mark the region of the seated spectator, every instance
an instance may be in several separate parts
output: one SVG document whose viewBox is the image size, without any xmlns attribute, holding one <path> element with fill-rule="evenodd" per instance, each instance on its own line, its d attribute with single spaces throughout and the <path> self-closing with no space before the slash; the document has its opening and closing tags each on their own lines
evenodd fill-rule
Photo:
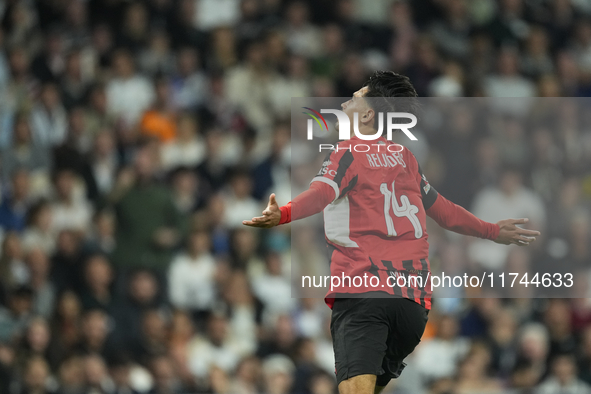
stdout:
<svg viewBox="0 0 591 394">
<path fill-rule="evenodd" d="M 171 182 L 173 190 L 173 197 L 174 203 L 177 209 L 183 216 L 186 222 L 192 213 L 202 206 L 205 192 L 200 188 L 198 176 L 195 172 L 187 168 L 177 168 L 171 175 Z"/>
<path fill-rule="evenodd" d="M 552 362 L 551 367 L 551 374 L 539 385 L 535 391 L 536 394 L 552 394 L 556 393 L 575 394 L 587 394 L 591 393 L 591 386 L 579 379 L 577 375 L 577 369 L 575 361 L 571 355 L 566 354 L 557 356 Z"/>
<path fill-rule="evenodd" d="M 34 357 L 41 357 L 46 360 L 51 361 L 49 348 L 51 337 L 50 329 L 47 321 L 39 316 L 31 319 L 28 325 L 24 336 L 22 339 L 19 352 L 16 356 L 17 360 L 17 370 L 20 372 L 24 371 L 26 367 L 27 361 Z"/>
<path fill-rule="evenodd" d="M 534 84 L 519 73 L 518 65 L 519 61 L 519 53 L 514 49 L 511 48 L 501 49 L 498 59 L 498 73 L 490 76 L 486 78 L 484 86 L 486 95 L 490 97 L 497 98 L 493 102 L 498 109 L 510 114 L 519 115 L 524 115 L 529 108 L 531 101 L 527 99 L 533 97 L 536 93 Z M 501 100 L 507 97 L 522 97 L 526 99 L 515 100 Z"/>
<path fill-rule="evenodd" d="M 142 335 L 142 323 L 144 314 L 148 311 L 153 310 L 159 310 L 163 312 L 168 310 L 167 306 L 161 299 L 161 290 L 156 276 L 149 270 L 139 268 L 127 275 L 127 283 L 125 283 L 124 296 L 117 300 L 111 315 L 114 320 L 114 330 L 113 334 L 115 342 L 123 348 L 128 349 L 134 342 L 138 338 Z"/>
<path fill-rule="evenodd" d="M 190 368 L 195 377 L 202 380 L 206 378 L 212 368 L 217 367 L 229 374 L 236 367 L 240 358 L 240 354 L 233 344 L 236 338 L 230 337 L 227 318 L 219 314 L 214 314 L 209 317 L 207 327 L 207 333 L 205 337 L 197 337 L 190 346 L 189 357 L 189 362 Z"/>
<path fill-rule="evenodd" d="M 231 392 L 250 394 L 256 394 L 259 390 L 259 382 L 261 378 L 261 369 L 260 360 L 254 356 L 248 356 L 240 360 L 237 366 L 235 375 L 230 382 Z"/>
<path fill-rule="evenodd" d="M 260 216 L 264 207 L 256 200 L 252 196 L 252 178 L 248 172 L 236 170 L 230 177 L 230 187 L 225 196 L 225 223 L 227 227 L 232 228 L 242 227 L 242 217 L 253 217 Z"/>
<path fill-rule="evenodd" d="M 454 316 L 440 316 L 437 322 L 437 333 L 436 337 L 421 343 L 414 352 L 414 365 L 419 372 L 421 380 L 424 382 L 434 379 L 453 376 L 456 372 L 458 362 L 465 356 L 469 349 L 468 341 L 464 338 L 458 336 L 458 322 Z"/>
<path fill-rule="evenodd" d="M 179 49 L 177 57 L 177 74 L 172 78 L 171 83 L 172 102 L 176 108 L 187 110 L 194 110 L 205 101 L 206 96 L 207 80 L 205 75 L 200 68 L 200 59 L 199 54 L 194 47 L 187 47 Z"/>
<path fill-rule="evenodd" d="M 496 393 L 501 394 L 505 390 L 497 379 L 489 377 L 488 374 L 490 363 L 490 351 L 486 346 L 480 343 L 475 343 L 470 350 L 468 354 L 460 363 L 458 367 L 458 371 L 457 384 L 455 389 L 458 394 L 467 394 L 474 393 L 475 391 L 490 394 Z"/>
<path fill-rule="evenodd" d="M 103 210 L 95 214 L 91 231 L 87 238 L 86 248 L 93 253 L 100 253 L 111 256 L 116 246 L 116 241 L 115 234 L 116 230 L 115 217 L 111 211 L 107 210 Z"/>
<path fill-rule="evenodd" d="M 114 136 L 112 130 L 108 129 L 102 129 L 96 136 L 94 142 L 92 151 L 90 155 L 89 164 L 92 181 L 96 190 L 95 200 L 107 195 L 112 189 L 115 183 L 116 173 L 120 163 L 120 160 L 117 154 Z"/>
<path fill-rule="evenodd" d="M 6 307 L 0 307 L 0 341 L 14 341 L 22 337 L 33 315 L 33 293 L 32 289 L 26 286 L 20 286 L 9 290 L 7 297 Z"/>
<path fill-rule="evenodd" d="M 133 386 L 131 375 L 134 369 L 134 365 L 128 357 L 124 354 L 119 354 L 108 360 L 109 374 L 112 378 L 115 387 L 113 392 L 123 394 L 123 393 L 136 394 L 137 392 Z M 140 371 L 144 372 L 145 370 L 141 367 Z"/>
<path fill-rule="evenodd" d="M 286 394 L 291 393 L 291 388 L 294 383 L 294 379 L 293 375 L 295 368 L 292 361 L 287 356 L 281 355 L 274 355 L 267 358 L 263 363 L 262 367 L 263 373 L 264 389 L 266 392 L 280 394 Z"/>
<path fill-rule="evenodd" d="M 52 223 L 52 212 L 50 204 L 46 200 L 41 200 L 32 206 L 29 210 L 27 216 L 27 226 L 22 237 L 23 248 L 26 250 L 30 250 L 36 248 L 40 249 L 48 255 L 52 255 L 56 247 L 56 235 L 53 230 Z"/>
<path fill-rule="evenodd" d="M 170 333 L 169 348 L 170 357 L 176 371 L 184 386 L 189 387 L 195 385 L 195 380 L 190 370 L 188 361 L 189 357 L 189 345 L 195 333 L 195 327 L 188 313 L 177 310 L 173 312 L 172 316 Z M 205 320 L 202 325 L 205 329 Z M 198 327 L 201 329 L 201 325 Z"/>
<path fill-rule="evenodd" d="M 21 232 L 25 229 L 26 223 L 26 214 L 31 204 L 29 191 L 30 189 L 30 180 L 28 172 L 22 169 L 15 172 L 12 176 L 10 192 L 4 195 L 0 203 L 0 228 L 6 231 L 16 231 Z"/>
<path fill-rule="evenodd" d="M 38 394 L 52 394 L 56 391 L 50 388 L 49 380 L 51 371 L 47 362 L 42 356 L 35 356 L 28 360 L 25 368 L 23 382 L 24 383 L 20 394 L 29 394 L 33 393 Z"/>
<path fill-rule="evenodd" d="M 163 170 L 170 170 L 179 166 L 195 168 L 202 163 L 206 155 L 206 149 L 205 144 L 200 134 L 200 127 L 195 117 L 188 113 L 182 113 L 177 120 L 177 127 L 176 138 L 161 146 L 161 160 Z"/>
<path fill-rule="evenodd" d="M 508 167 L 503 171 L 497 186 L 484 189 L 476 194 L 471 212 L 483 220 L 494 222 L 500 220 L 501 213 L 510 217 L 516 217 L 529 218 L 528 227 L 532 226 L 543 231 L 546 219 L 546 214 L 542 199 L 523 184 L 522 176 L 519 170 L 513 167 Z M 469 249 L 471 258 L 486 268 L 499 269 L 503 268 L 510 249 L 501 247 L 494 243 L 485 243 L 477 240 L 471 244 Z"/>
<path fill-rule="evenodd" d="M 86 199 L 79 185 L 77 186 L 76 177 L 73 171 L 65 168 L 58 171 L 54 178 L 54 183 L 56 194 L 55 200 L 51 203 L 52 215 L 52 229 L 57 233 L 66 230 L 74 231 L 80 234 L 86 233 L 90 226 L 92 215 L 92 207 Z"/>
<path fill-rule="evenodd" d="M 224 306 L 228 317 L 228 335 L 232 340 L 233 347 L 241 355 L 251 354 L 256 351 L 257 343 L 257 328 L 262 321 L 262 317 L 263 307 L 260 301 L 253 295 L 249 281 L 245 273 L 239 270 L 237 270 L 228 274 L 228 280 L 223 285 L 222 295 L 224 304 L 219 303 Z"/>
<path fill-rule="evenodd" d="M 83 364 L 86 381 L 85 393 L 105 393 L 112 392 L 115 385 L 108 373 L 108 369 L 104 360 L 99 354 L 88 354 L 83 359 Z"/>
<path fill-rule="evenodd" d="M 47 254 L 39 248 L 30 250 L 27 254 L 26 261 L 30 276 L 29 283 L 34 293 L 33 309 L 35 314 L 46 318 L 50 317 L 54 310 L 56 298 L 56 290 L 50 276 L 51 268 L 51 262 Z"/>
<path fill-rule="evenodd" d="M 141 334 L 135 339 L 131 345 L 131 353 L 134 359 L 138 362 L 144 364 L 152 357 L 168 353 L 168 336 L 169 332 L 168 321 L 162 312 L 157 309 L 151 309 L 144 312 L 141 318 Z"/>
<path fill-rule="evenodd" d="M 76 355 L 69 357 L 59 364 L 59 367 L 56 376 L 58 384 L 58 392 L 63 393 L 80 394 L 84 393 L 85 379 L 82 358 Z"/>
<path fill-rule="evenodd" d="M 111 357 L 120 350 L 111 339 L 110 334 L 109 316 L 102 309 L 92 309 L 85 312 L 82 318 L 81 327 L 81 333 L 80 340 L 77 346 L 77 352 L 81 354 L 90 355 L 99 355 L 104 358 Z"/>
<path fill-rule="evenodd" d="M 106 88 L 107 102 L 109 113 L 123 120 L 129 126 L 133 125 L 138 122 L 142 114 L 154 101 L 155 95 L 153 87 L 149 81 L 142 76 L 136 73 L 134 62 L 130 53 L 123 48 L 113 54 L 112 61 L 112 66 L 114 73 L 114 78 L 108 83 Z"/>
<path fill-rule="evenodd" d="M 58 87 L 53 83 L 46 83 L 42 88 L 40 98 L 40 102 L 34 107 L 30 116 L 30 120 L 33 134 L 33 140 L 39 144 L 45 146 L 56 146 L 61 144 L 65 141 L 67 134 L 67 124 L 68 124 L 66 111 L 62 104 Z"/>
<path fill-rule="evenodd" d="M 112 266 L 106 257 L 100 254 L 96 254 L 87 258 L 84 268 L 84 279 L 85 285 L 81 297 L 82 305 L 84 309 L 101 309 L 108 312 L 111 311 L 115 301 L 112 292 L 112 286 L 114 279 L 114 274 Z"/>
<path fill-rule="evenodd" d="M 283 263 L 280 255 L 273 253 L 269 253 L 266 257 L 266 272 L 262 275 L 253 278 L 252 286 L 255 294 L 265 306 L 265 312 L 270 316 L 281 313 L 289 313 L 295 309 L 295 299 L 291 298 L 291 286 L 289 278 L 283 270 Z"/>
<path fill-rule="evenodd" d="M 176 125 L 176 115 L 170 103 L 170 85 L 168 79 L 164 78 L 159 78 L 154 83 L 155 99 L 150 109 L 144 113 L 140 121 L 140 130 L 145 136 L 155 138 L 159 141 L 165 143 L 174 140 L 177 134 Z"/>
<path fill-rule="evenodd" d="M 202 316 L 208 312 L 213 307 L 216 296 L 214 284 L 214 277 L 216 269 L 216 264 L 213 256 L 210 251 L 211 247 L 211 241 L 209 235 L 203 231 L 195 231 L 189 235 L 186 251 L 172 260 L 169 270 L 168 279 L 169 298 L 173 306 L 180 309 L 189 311 Z"/>
<path fill-rule="evenodd" d="M 34 141 L 27 117 L 23 112 L 15 116 L 12 137 L 12 143 L 2 150 L 1 154 L 2 160 L 2 178 L 6 180 L 12 177 L 15 172 L 19 169 L 23 169 L 29 172 L 46 175 L 51 165 L 51 159 L 48 148 Z"/>
<path fill-rule="evenodd" d="M 56 304 L 56 307 L 50 325 L 52 334 L 52 359 L 62 362 L 70 355 L 76 352 L 81 335 L 82 308 L 79 300 L 74 292 L 68 290 L 61 293 Z"/>
<path fill-rule="evenodd" d="M 174 367 L 174 365 L 169 357 L 162 355 L 151 358 L 149 363 L 151 372 L 154 378 L 154 384 L 152 388 L 149 392 L 149 394 L 180 394 L 187 392 L 180 379 L 179 380 L 178 372 Z"/>
<path fill-rule="evenodd" d="M 269 322 L 272 328 L 267 330 L 259 342 L 259 346 L 257 350 L 257 355 L 262 358 L 264 358 L 274 354 L 280 354 L 288 356 L 292 356 L 292 351 L 296 343 L 297 338 L 297 334 L 294 327 L 292 318 L 288 315 L 282 315 L 277 317 L 274 321 Z"/>
<path fill-rule="evenodd" d="M 164 75 L 170 75 L 174 69 L 174 53 L 171 49 L 169 33 L 164 28 L 157 28 L 150 32 L 149 43 L 143 48 L 139 54 L 139 68 L 145 73 L 151 76 L 166 74 Z"/>
<path fill-rule="evenodd" d="M 58 236 L 56 253 L 52 256 L 51 261 L 52 270 L 51 275 L 52 281 L 59 292 L 66 290 L 73 290 L 79 294 L 83 287 L 83 263 L 84 259 L 80 236 L 77 232 L 67 230 L 61 232 Z"/>
</svg>

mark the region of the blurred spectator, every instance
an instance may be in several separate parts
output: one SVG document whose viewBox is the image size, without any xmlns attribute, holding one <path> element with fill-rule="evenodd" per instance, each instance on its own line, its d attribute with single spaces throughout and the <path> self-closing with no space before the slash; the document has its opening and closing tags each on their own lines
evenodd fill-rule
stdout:
<svg viewBox="0 0 591 394">
<path fill-rule="evenodd" d="M 2 287 L 10 287 L 25 283 L 29 280 L 29 272 L 24 261 L 24 253 L 21 242 L 18 236 L 15 232 L 9 232 L 3 237 L 2 250 L 2 254 L 0 258 L 1 281 Z"/>
<path fill-rule="evenodd" d="M 500 56 L 497 63 L 498 75 L 488 79 L 487 84 L 487 94 L 493 97 L 528 97 L 533 96 L 533 88 L 531 83 L 526 79 L 520 76 L 518 66 L 518 54 L 514 48 L 508 48 L 501 51 Z"/>
<path fill-rule="evenodd" d="M 188 113 L 181 113 L 177 121 L 177 132 L 175 138 L 162 146 L 161 159 L 163 169 L 170 170 L 182 166 L 193 168 L 197 167 L 205 159 L 206 153 L 205 145 L 200 132 L 200 124 L 193 116 Z"/>
<path fill-rule="evenodd" d="M 225 212 L 225 223 L 228 228 L 239 228 L 242 224 L 243 217 L 251 217 L 260 216 L 263 208 L 259 202 L 252 197 L 252 178 L 248 172 L 237 170 L 231 175 L 229 183 L 230 187 L 225 198 L 226 211 Z"/>
<path fill-rule="evenodd" d="M 143 134 L 147 136 L 155 138 L 162 142 L 167 142 L 173 140 L 176 136 L 176 130 L 175 115 L 170 104 L 170 87 L 169 82 L 166 78 L 157 79 L 154 85 L 155 99 L 150 110 L 146 111 L 143 115 L 140 122 L 140 126 Z"/>
<path fill-rule="evenodd" d="M 21 169 L 31 172 L 39 172 L 47 174 L 50 167 L 51 160 L 48 149 L 40 145 L 40 143 L 34 141 L 27 117 L 23 114 L 16 114 L 14 121 L 14 128 L 12 132 L 12 143 L 3 149 L 2 154 L 2 176 L 5 180 L 11 178 L 17 170 Z"/>
<path fill-rule="evenodd" d="M 169 296 L 172 304 L 179 309 L 188 310 L 194 313 L 205 313 L 211 309 L 215 300 L 214 277 L 216 266 L 215 261 L 210 252 L 211 246 L 211 242 L 208 234 L 203 231 L 197 231 L 190 234 L 187 244 L 186 252 L 178 256 L 172 260 L 169 272 L 168 279 Z"/>
<path fill-rule="evenodd" d="M 183 387 L 177 375 L 177 373 L 170 359 L 165 356 L 157 356 L 152 359 L 150 363 L 152 373 L 154 377 L 154 386 L 150 392 L 152 394 L 179 394 L 183 392 Z"/>
<path fill-rule="evenodd" d="M 174 58 L 170 46 L 170 39 L 166 31 L 162 29 L 158 29 L 150 33 L 149 44 L 147 47 L 142 48 L 139 58 L 139 62 L 140 69 L 150 75 L 156 75 L 159 73 L 170 74 L 173 68 Z"/>
<path fill-rule="evenodd" d="M 566 355 L 562 355 L 555 358 L 552 363 L 552 373 L 547 379 L 542 382 L 536 391 L 536 394 L 548 394 L 557 392 L 572 393 L 591 393 L 591 387 L 577 378 L 576 364 L 572 356 Z"/>
<path fill-rule="evenodd" d="M 77 188 L 75 175 L 70 169 L 61 169 L 55 175 L 54 180 L 56 195 L 56 200 L 51 204 L 52 214 L 52 228 L 57 234 L 61 231 L 68 230 L 74 231 L 83 234 L 89 230 L 93 212 L 91 206 L 80 189 L 80 184 Z"/>
<path fill-rule="evenodd" d="M 283 270 L 283 263 L 280 255 L 273 253 L 269 253 L 265 259 L 266 270 L 264 274 L 257 276 L 253 279 L 253 286 L 256 297 L 264 304 L 266 312 L 271 316 L 278 313 L 289 313 L 295 308 L 295 304 L 291 296 L 291 286 L 289 280 Z"/>
<path fill-rule="evenodd" d="M 199 53 L 194 48 L 186 46 L 179 50 L 176 62 L 176 74 L 171 81 L 171 101 L 174 107 L 185 110 L 191 110 L 202 104 L 205 99 L 207 78 L 201 69 Z"/>
<path fill-rule="evenodd" d="M 59 92 L 57 86 L 51 83 L 47 83 L 41 88 L 40 103 L 32 109 L 31 118 L 31 122 L 34 138 L 37 143 L 48 146 L 53 146 L 62 144 L 66 138 L 67 126 L 67 116 L 66 111 L 61 102 Z"/>
<path fill-rule="evenodd" d="M 546 219 L 546 214 L 543 203 L 540 197 L 524 186 L 519 170 L 507 167 L 503 172 L 498 187 L 484 189 L 476 195 L 471 212 L 484 220 L 495 222 L 499 220 L 502 216 L 530 218 L 530 225 L 543 230 Z M 486 267 L 493 269 L 502 269 L 504 263 L 510 250 L 493 243 L 484 243 L 477 241 L 471 245 L 470 250 L 471 258 Z"/>
<path fill-rule="evenodd" d="M 51 270 L 51 263 L 47 254 L 42 249 L 31 249 L 26 256 L 26 261 L 30 277 L 29 282 L 34 293 L 33 309 L 36 315 L 42 316 L 46 318 L 50 317 L 55 307 L 56 291 L 55 287 L 51 280 L 50 274 Z"/>
<path fill-rule="evenodd" d="M 136 73 L 134 62 L 130 53 L 125 50 L 121 49 L 113 54 L 112 66 L 115 77 L 111 81 L 106 87 L 107 101 L 109 112 L 116 116 L 121 118 L 130 126 L 138 120 L 143 112 L 152 104 L 155 95 L 151 83 L 142 76 Z"/>
<path fill-rule="evenodd" d="M 41 200 L 31 207 L 28 212 L 27 225 L 22 238 L 23 247 L 27 250 L 38 248 L 43 251 L 46 255 L 51 255 L 55 251 L 56 245 L 55 232 L 54 234 L 52 223 L 52 211 L 51 206 L 47 201 Z"/>
<path fill-rule="evenodd" d="M 50 387 L 49 381 L 50 375 L 50 371 L 48 363 L 40 356 L 35 356 L 28 361 L 25 369 L 22 388 L 19 393 L 25 394 L 34 393 L 46 394 L 55 393 Z"/>
<path fill-rule="evenodd" d="M 59 291 L 69 289 L 78 292 L 82 289 L 83 283 L 82 271 L 83 269 L 83 254 L 80 236 L 74 231 L 66 230 L 59 233 L 56 252 L 52 257 L 52 280 L 56 285 Z"/>
<path fill-rule="evenodd" d="M 291 389 L 294 382 L 293 379 L 294 366 L 292 361 L 288 357 L 281 355 L 274 355 L 265 360 L 262 367 L 263 371 L 264 387 L 265 392 L 277 394 L 286 394 L 291 392 Z"/>
<path fill-rule="evenodd" d="M 29 287 L 23 286 L 19 286 L 10 290 L 7 296 L 6 307 L 0 308 L 0 341 L 11 341 L 17 339 L 22 336 L 32 316 L 33 310 L 33 304 L 32 302 L 33 292 Z"/>
<path fill-rule="evenodd" d="M 115 183 L 117 169 L 120 161 L 116 151 L 114 137 L 109 129 L 105 129 L 96 135 L 91 155 L 89 162 L 92 180 L 92 184 L 96 187 L 96 198 L 104 197 L 111 191 Z"/>
<path fill-rule="evenodd" d="M 114 272 L 108 259 L 104 255 L 96 254 L 88 258 L 85 263 L 84 274 L 85 285 L 81 297 L 81 302 L 84 309 L 102 309 L 108 312 L 112 311 L 113 306 L 115 301 L 112 287 L 114 279 Z"/>
<path fill-rule="evenodd" d="M 124 297 L 114 305 L 112 315 L 115 321 L 115 325 L 113 334 L 115 342 L 125 348 L 129 349 L 142 334 L 143 319 L 146 312 L 157 310 L 164 312 L 168 309 L 161 299 L 161 290 L 157 279 L 151 271 L 144 269 L 138 269 L 127 275 L 124 292 Z"/>
<path fill-rule="evenodd" d="M 150 267 L 163 271 L 167 268 L 170 256 L 170 250 L 178 243 L 179 233 L 176 227 L 180 219 L 170 194 L 164 187 L 156 182 L 154 178 L 155 168 L 154 158 L 148 147 L 144 147 L 136 153 L 134 170 L 126 169 L 120 173 L 115 189 L 121 196 L 116 196 L 115 211 L 117 222 L 117 245 L 113 255 L 113 260 L 116 265 L 122 268 L 130 268 L 140 266 Z"/>
<path fill-rule="evenodd" d="M 421 376 L 421 380 L 424 381 L 446 377 L 451 377 L 457 372 L 458 362 L 465 356 L 469 349 L 469 345 L 465 339 L 458 336 L 458 325 L 456 320 L 450 316 L 439 316 L 437 323 L 437 336 L 419 345 L 415 351 L 414 360 L 415 366 L 418 370 Z"/>
<path fill-rule="evenodd" d="M 12 176 L 12 182 L 10 192 L 4 195 L 0 204 L 0 226 L 6 231 L 12 230 L 21 232 L 25 229 L 26 223 L 26 214 L 31 204 L 29 196 L 30 184 L 29 173 L 25 170 L 17 170 Z"/>
<path fill-rule="evenodd" d="M 237 366 L 240 356 L 238 351 L 233 344 L 233 338 L 229 337 L 228 322 L 224 316 L 214 313 L 208 318 L 207 329 L 207 336 L 202 338 L 196 338 L 190 346 L 189 361 L 190 368 L 195 377 L 201 379 L 205 378 L 209 372 L 214 366 L 228 372 L 233 370 Z"/>
</svg>

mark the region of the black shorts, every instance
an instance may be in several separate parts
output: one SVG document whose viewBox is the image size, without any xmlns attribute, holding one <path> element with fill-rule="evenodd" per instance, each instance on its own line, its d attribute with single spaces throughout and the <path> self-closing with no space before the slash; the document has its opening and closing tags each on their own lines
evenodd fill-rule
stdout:
<svg viewBox="0 0 591 394">
<path fill-rule="evenodd" d="M 386 386 L 390 380 L 399 376 L 405 366 L 403 361 L 414 349 L 419 343 L 424 331 L 428 317 L 428 310 L 416 302 L 403 298 L 376 298 L 374 293 L 371 298 L 336 298 L 332 311 L 331 324 L 331 331 L 335 356 L 335 371 L 338 385 L 343 381 L 358 375 L 373 374 L 377 376 L 377 386 Z"/>
</svg>

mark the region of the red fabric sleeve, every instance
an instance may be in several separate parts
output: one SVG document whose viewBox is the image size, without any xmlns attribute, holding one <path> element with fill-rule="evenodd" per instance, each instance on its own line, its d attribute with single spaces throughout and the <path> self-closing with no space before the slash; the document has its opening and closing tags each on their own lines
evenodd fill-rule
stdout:
<svg viewBox="0 0 591 394">
<path fill-rule="evenodd" d="M 496 239 L 499 235 L 500 229 L 497 224 L 487 222 L 480 219 L 475 216 L 462 207 L 451 202 L 439 194 L 436 200 L 433 204 L 426 212 L 428 216 L 435 220 L 440 226 L 448 230 L 456 232 L 460 234 L 492 240 Z"/>
<path fill-rule="evenodd" d="M 333 188 L 327 184 L 322 182 L 312 182 L 310 188 L 296 197 L 284 206 L 280 207 L 281 217 L 279 224 L 283 224 L 291 222 L 291 221 L 308 217 L 320 212 L 329 204 L 335 200 L 335 192 Z M 295 216 L 292 216 L 292 205 L 295 205 Z"/>
</svg>

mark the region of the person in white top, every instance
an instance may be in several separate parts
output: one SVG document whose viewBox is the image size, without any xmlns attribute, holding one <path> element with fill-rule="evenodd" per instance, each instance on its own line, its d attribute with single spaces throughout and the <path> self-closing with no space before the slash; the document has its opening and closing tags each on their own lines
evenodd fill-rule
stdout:
<svg viewBox="0 0 591 394">
<path fill-rule="evenodd" d="M 169 295 L 171 302 L 175 307 L 194 312 L 210 310 L 215 300 L 214 278 L 216 267 L 215 260 L 209 250 L 211 245 L 209 234 L 204 231 L 194 231 L 189 237 L 186 251 L 174 258 L 169 268 L 168 281 Z"/>
<path fill-rule="evenodd" d="M 136 73 L 134 63 L 130 53 L 125 50 L 118 50 L 113 57 L 113 68 L 115 76 L 109 82 L 106 87 L 107 103 L 109 113 L 124 120 L 128 126 L 132 126 L 136 124 L 145 110 L 147 110 L 155 99 L 155 94 L 153 84 L 146 78 Z"/>
</svg>

